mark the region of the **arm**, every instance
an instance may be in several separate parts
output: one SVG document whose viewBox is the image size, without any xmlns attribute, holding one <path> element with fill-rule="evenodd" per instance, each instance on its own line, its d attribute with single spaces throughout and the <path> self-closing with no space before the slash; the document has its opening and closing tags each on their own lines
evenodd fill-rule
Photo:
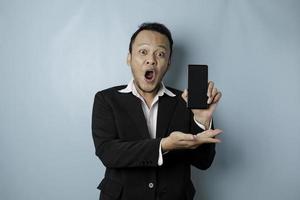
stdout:
<svg viewBox="0 0 300 200">
<path fill-rule="evenodd" d="M 215 143 L 205 143 L 201 145 L 194 149 L 188 150 L 187 151 L 186 155 L 192 165 L 199 169 L 205 170 L 206 169 L 210 167 L 214 159 L 215 155 Z M 195 123 L 194 118 L 193 116 L 191 120 L 191 125 L 190 125 L 192 134 L 193 133 L 197 133 L 202 134 L 202 133 L 204 130 L 198 126 L 199 125 Z M 211 129 L 214 129 L 213 124 L 212 125 Z"/>
<path fill-rule="evenodd" d="M 190 132 L 195 133 L 200 132 L 200 134 L 204 131 L 202 127 L 204 126 L 205 130 L 212 129 L 214 129 L 212 122 L 212 116 L 220 99 L 222 95 L 214 85 L 213 81 L 209 81 L 208 86 L 207 92 L 208 96 L 208 100 L 209 108 L 207 109 L 192 109 L 191 112 L 191 117 L 189 117 L 194 119 L 190 120 L 191 124 L 190 126 L 191 128 Z M 206 143 L 199 146 L 195 149 L 194 150 L 190 150 L 190 152 L 188 156 L 192 164 L 196 167 L 200 169 L 207 169 L 212 164 L 215 154 L 215 143 Z M 182 95 L 183 99 L 187 102 L 187 99 L 188 95 L 186 89 L 185 91 Z M 203 125 L 200 129 L 199 124 L 199 123 Z M 214 139 L 215 135 L 212 135 L 212 139 Z M 216 141 L 219 142 L 221 141 Z"/>
<path fill-rule="evenodd" d="M 215 143 L 219 143 L 221 141 L 214 137 L 223 132 L 219 129 L 215 130 L 210 129 L 210 123 L 212 120 L 212 115 L 221 97 L 221 93 L 214 87 L 214 83 L 210 82 L 208 86 L 208 104 L 210 104 L 208 109 L 192 109 L 189 113 L 189 127 L 188 133 L 184 133 L 176 131 L 172 133 L 166 138 L 162 138 L 162 147 L 163 151 L 171 151 L 177 149 L 184 149 L 184 156 L 191 164 L 200 169 L 207 169 L 211 164 L 214 158 L 215 154 Z M 186 89 L 182 95 L 182 97 L 187 103 L 188 93 Z M 197 124 L 205 125 L 200 128 Z M 205 131 L 201 128 L 205 127 Z"/>
<path fill-rule="evenodd" d="M 126 139 L 121 139 L 118 134 L 118 131 L 116 127 L 116 123 L 113 112 L 112 108 L 106 100 L 104 95 L 100 92 L 96 94 L 94 101 L 92 119 L 92 130 L 93 138 L 97 155 L 106 167 L 111 168 L 138 167 L 151 167 L 158 165 L 157 160 L 159 153 L 159 149 L 160 139 L 136 139 L 132 140 Z"/>
</svg>

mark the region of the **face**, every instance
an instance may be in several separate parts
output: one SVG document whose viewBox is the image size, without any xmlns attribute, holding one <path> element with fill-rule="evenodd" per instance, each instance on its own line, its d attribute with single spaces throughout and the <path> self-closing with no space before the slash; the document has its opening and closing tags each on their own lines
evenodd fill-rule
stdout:
<svg viewBox="0 0 300 200">
<path fill-rule="evenodd" d="M 170 46 L 168 38 L 164 35 L 154 31 L 143 30 L 138 34 L 133 43 L 132 48 L 132 52 L 128 54 L 127 61 L 128 65 L 130 65 L 134 80 L 134 83 L 139 93 L 142 95 L 146 93 L 150 93 L 155 94 L 157 91 L 170 63 Z"/>
</svg>

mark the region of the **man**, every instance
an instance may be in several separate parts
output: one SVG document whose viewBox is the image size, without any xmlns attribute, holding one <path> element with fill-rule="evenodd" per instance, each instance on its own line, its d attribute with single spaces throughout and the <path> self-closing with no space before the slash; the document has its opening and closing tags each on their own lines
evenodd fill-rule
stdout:
<svg viewBox="0 0 300 200">
<path fill-rule="evenodd" d="M 101 191 L 100 200 L 189 200 L 193 199 L 195 192 L 191 179 L 191 165 L 203 170 L 208 168 L 214 159 L 215 151 L 215 144 L 221 141 L 214 137 L 221 133 L 219 129 L 211 130 L 212 116 L 221 95 L 212 81 L 208 83 L 208 100 L 209 108 L 202 110 L 196 109 L 190 110 L 186 108 L 187 90 L 183 92 L 164 86 L 162 80 L 170 65 L 173 41 L 170 32 L 164 25 L 157 23 L 143 23 L 132 36 L 129 47 L 127 62 L 131 69 L 133 78 L 127 86 L 119 86 L 100 91 L 95 96 L 92 119 L 92 130 L 96 153 L 106 168 L 105 176 L 98 187 Z"/>
</svg>

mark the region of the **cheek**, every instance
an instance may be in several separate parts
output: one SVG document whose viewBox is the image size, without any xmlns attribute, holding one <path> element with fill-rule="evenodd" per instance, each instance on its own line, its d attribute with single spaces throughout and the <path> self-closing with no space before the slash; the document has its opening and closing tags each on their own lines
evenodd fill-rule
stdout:
<svg viewBox="0 0 300 200">
<path fill-rule="evenodd" d="M 136 58 L 134 59 L 132 59 L 131 62 L 131 66 L 132 70 L 136 71 L 137 72 L 141 70 L 142 69 L 143 61 L 142 59 Z"/>
<path fill-rule="evenodd" d="M 160 71 L 163 72 L 167 71 L 168 69 L 168 61 L 164 61 L 160 63 Z"/>
<path fill-rule="evenodd" d="M 136 76 L 139 76 L 143 73 L 140 66 L 138 65 L 132 65 L 131 68 L 132 73 Z"/>
<path fill-rule="evenodd" d="M 139 56 L 134 56 L 132 59 L 132 61 L 136 64 L 142 64 L 144 62 L 144 58 L 143 58 Z"/>
<path fill-rule="evenodd" d="M 162 59 L 157 59 L 159 62 L 161 66 L 167 66 L 169 62 L 169 60 L 164 58 Z"/>
</svg>

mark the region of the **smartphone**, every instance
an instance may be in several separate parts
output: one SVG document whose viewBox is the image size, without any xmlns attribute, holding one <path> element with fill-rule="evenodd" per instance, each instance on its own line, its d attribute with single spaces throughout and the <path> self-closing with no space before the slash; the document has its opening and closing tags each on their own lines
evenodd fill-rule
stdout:
<svg viewBox="0 0 300 200">
<path fill-rule="evenodd" d="M 208 66 L 206 65 L 199 65 L 192 64 L 188 65 L 188 100 L 187 107 L 191 109 L 207 109 L 208 107 L 207 101 L 208 99 L 207 93 L 208 83 Z"/>
</svg>

